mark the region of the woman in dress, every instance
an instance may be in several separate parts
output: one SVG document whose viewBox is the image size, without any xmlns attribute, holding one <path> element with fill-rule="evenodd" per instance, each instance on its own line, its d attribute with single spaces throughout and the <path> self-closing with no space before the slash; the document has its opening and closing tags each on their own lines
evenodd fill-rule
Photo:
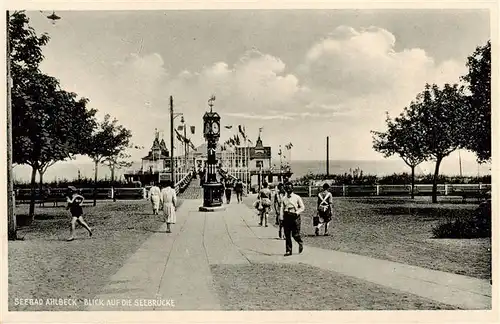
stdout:
<svg viewBox="0 0 500 324">
<path fill-rule="evenodd" d="M 171 233 L 171 224 L 175 224 L 176 220 L 176 211 L 177 199 L 175 190 L 173 187 L 172 181 L 167 181 L 164 188 L 161 190 L 160 199 L 160 203 L 163 207 L 163 211 L 165 219 L 165 223 L 167 224 L 167 233 Z"/>
<path fill-rule="evenodd" d="M 271 201 L 272 193 L 270 189 L 268 187 L 268 183 L 264 181 L 263 183 L 263 187 L 259 193 L 258 196 L 258 200 L 259 198 L 262 208 L 262 210 L 260 214 L 260 220 L 259 225 L 262 226 L 268 227 L 268 216 L 271 205 Z"/>
<path fill-rule="evenodd" d="M 152 204 L 153 212 L 154 215 L 158 215 L 159 214 L 160 202 L 160 194 L 161 192 L 159 187 L 153 182 L 152 186 L 150 189 L 149 194 L 150 200 Z"/>
</svg>

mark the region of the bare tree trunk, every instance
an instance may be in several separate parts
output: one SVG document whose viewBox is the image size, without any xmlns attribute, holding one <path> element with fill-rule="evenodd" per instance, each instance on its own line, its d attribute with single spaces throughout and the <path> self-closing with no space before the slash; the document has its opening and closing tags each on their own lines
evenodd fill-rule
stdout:
<svg viewBox="0 0 500 324">
<path fill-rule="evenodd" d="M 37 166 L 35 165 L 32 166 L 31 183 L 31 194 L 29 212 L 29 218 L 34 221 L 35 200 L 36 198 L 36 180 Z"/>
<path fill-rule="evenodd" d="M 411 168 L 411 199 L 414 199 L 414 193 L 415 177 L 415 165 L 412 165 Z"/>
<path fill-rule="evenodd" d="M 97 186 L 98 168 L 98 161 L 95 161 L 95 173 L 94 182 L 93 199 L 93 206 L 96 206 L 97 194 Z"/>
<path fill-rule="evenodd" d="M 433 179 L 432 198 L 432 203 L 437 203 L 437 188 L 439 173 L 439 169 L 442 158 L 438 158 L 436 161 L 435 170 Z"/>
<path fill-rule="evenodd" d="M 115 166 L 113 163 L 110 167 L 111 171 L 111 181 L 113 193 L 113 201 L 116 202 L 115 182 Z"/>
<path fill-rule="evenodd" d="M 41 168 L 38 170 L 39 174 L 39 189 L 40 197 L 42 200 L 42 205 L 45 201 L 45 197 L 43 187 L 43 179 L 44 171 L 42 169 L 44 168 Z"/>
</svg>

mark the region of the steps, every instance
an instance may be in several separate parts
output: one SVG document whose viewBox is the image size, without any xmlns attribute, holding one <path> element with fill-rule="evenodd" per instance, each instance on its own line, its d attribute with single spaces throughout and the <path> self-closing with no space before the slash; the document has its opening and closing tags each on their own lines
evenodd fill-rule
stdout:
<svg viewBox="0 0 500 324">
<path fill-rule="evenodd" d="M 198 179 L 192 179 L 189 185 L 184 192 L 179 195 L 180 198 L 185 199 L 202 199 L 203 197 L 203 190 L 201 186 L 199 186 L 199 181 L 196 180 Z"/>
</svg>

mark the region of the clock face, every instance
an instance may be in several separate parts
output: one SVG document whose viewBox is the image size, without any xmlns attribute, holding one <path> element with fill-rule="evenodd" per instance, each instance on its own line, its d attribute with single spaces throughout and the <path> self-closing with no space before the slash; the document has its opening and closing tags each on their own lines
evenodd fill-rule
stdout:
<svg viewBox="0 0 500 324">
<path fill-rule="evenodd" d="M 220 133 L 219 132 L 219 127 L 218 123 L 214 122 L 212 125 L 212 132 L 216 134 Z"/>
</svg>

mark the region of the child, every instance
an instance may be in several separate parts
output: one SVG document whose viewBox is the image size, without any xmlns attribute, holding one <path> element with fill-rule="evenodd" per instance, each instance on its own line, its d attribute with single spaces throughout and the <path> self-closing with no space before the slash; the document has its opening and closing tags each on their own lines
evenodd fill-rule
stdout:
<svg viewBox="0 0 500 324">
<path fill-rule="evenodd" d="M 74 239 L 76 223 L 78 221 L 82 226 L 86 228 L 89 233 L 90 238 L 92 236 L 92 232 L 89 226 L 85 222 L 83 218 L 83 210 L 82 206 L 84 199 L 84 197 L 78 194 L 76 188 L 72 186 L 69 186 L 68 189 L 67 201 L 68 205 L 67 204 L 67 209 L 69 209 L 72 216 L 71 225 L 71 236 L 66 241 L 73 241 Z"/>
<path fill-rule="evenodd" d="M 332 218 L 333 212 L 333 205 L 332 196 L 329 190 L 329 186 L 326 182 L 323 186 L 323 191 L 318 194 L 317 205 L 317 211 L 318 213 L 316 217 L 313 217 L 313 226 L 315 229 L 315 235 L 318 236 L 320 228 L 324 225 L 325 227 L 324 232 L 324 236 L 328 236 L 328 225 Z"/>
</svg>

